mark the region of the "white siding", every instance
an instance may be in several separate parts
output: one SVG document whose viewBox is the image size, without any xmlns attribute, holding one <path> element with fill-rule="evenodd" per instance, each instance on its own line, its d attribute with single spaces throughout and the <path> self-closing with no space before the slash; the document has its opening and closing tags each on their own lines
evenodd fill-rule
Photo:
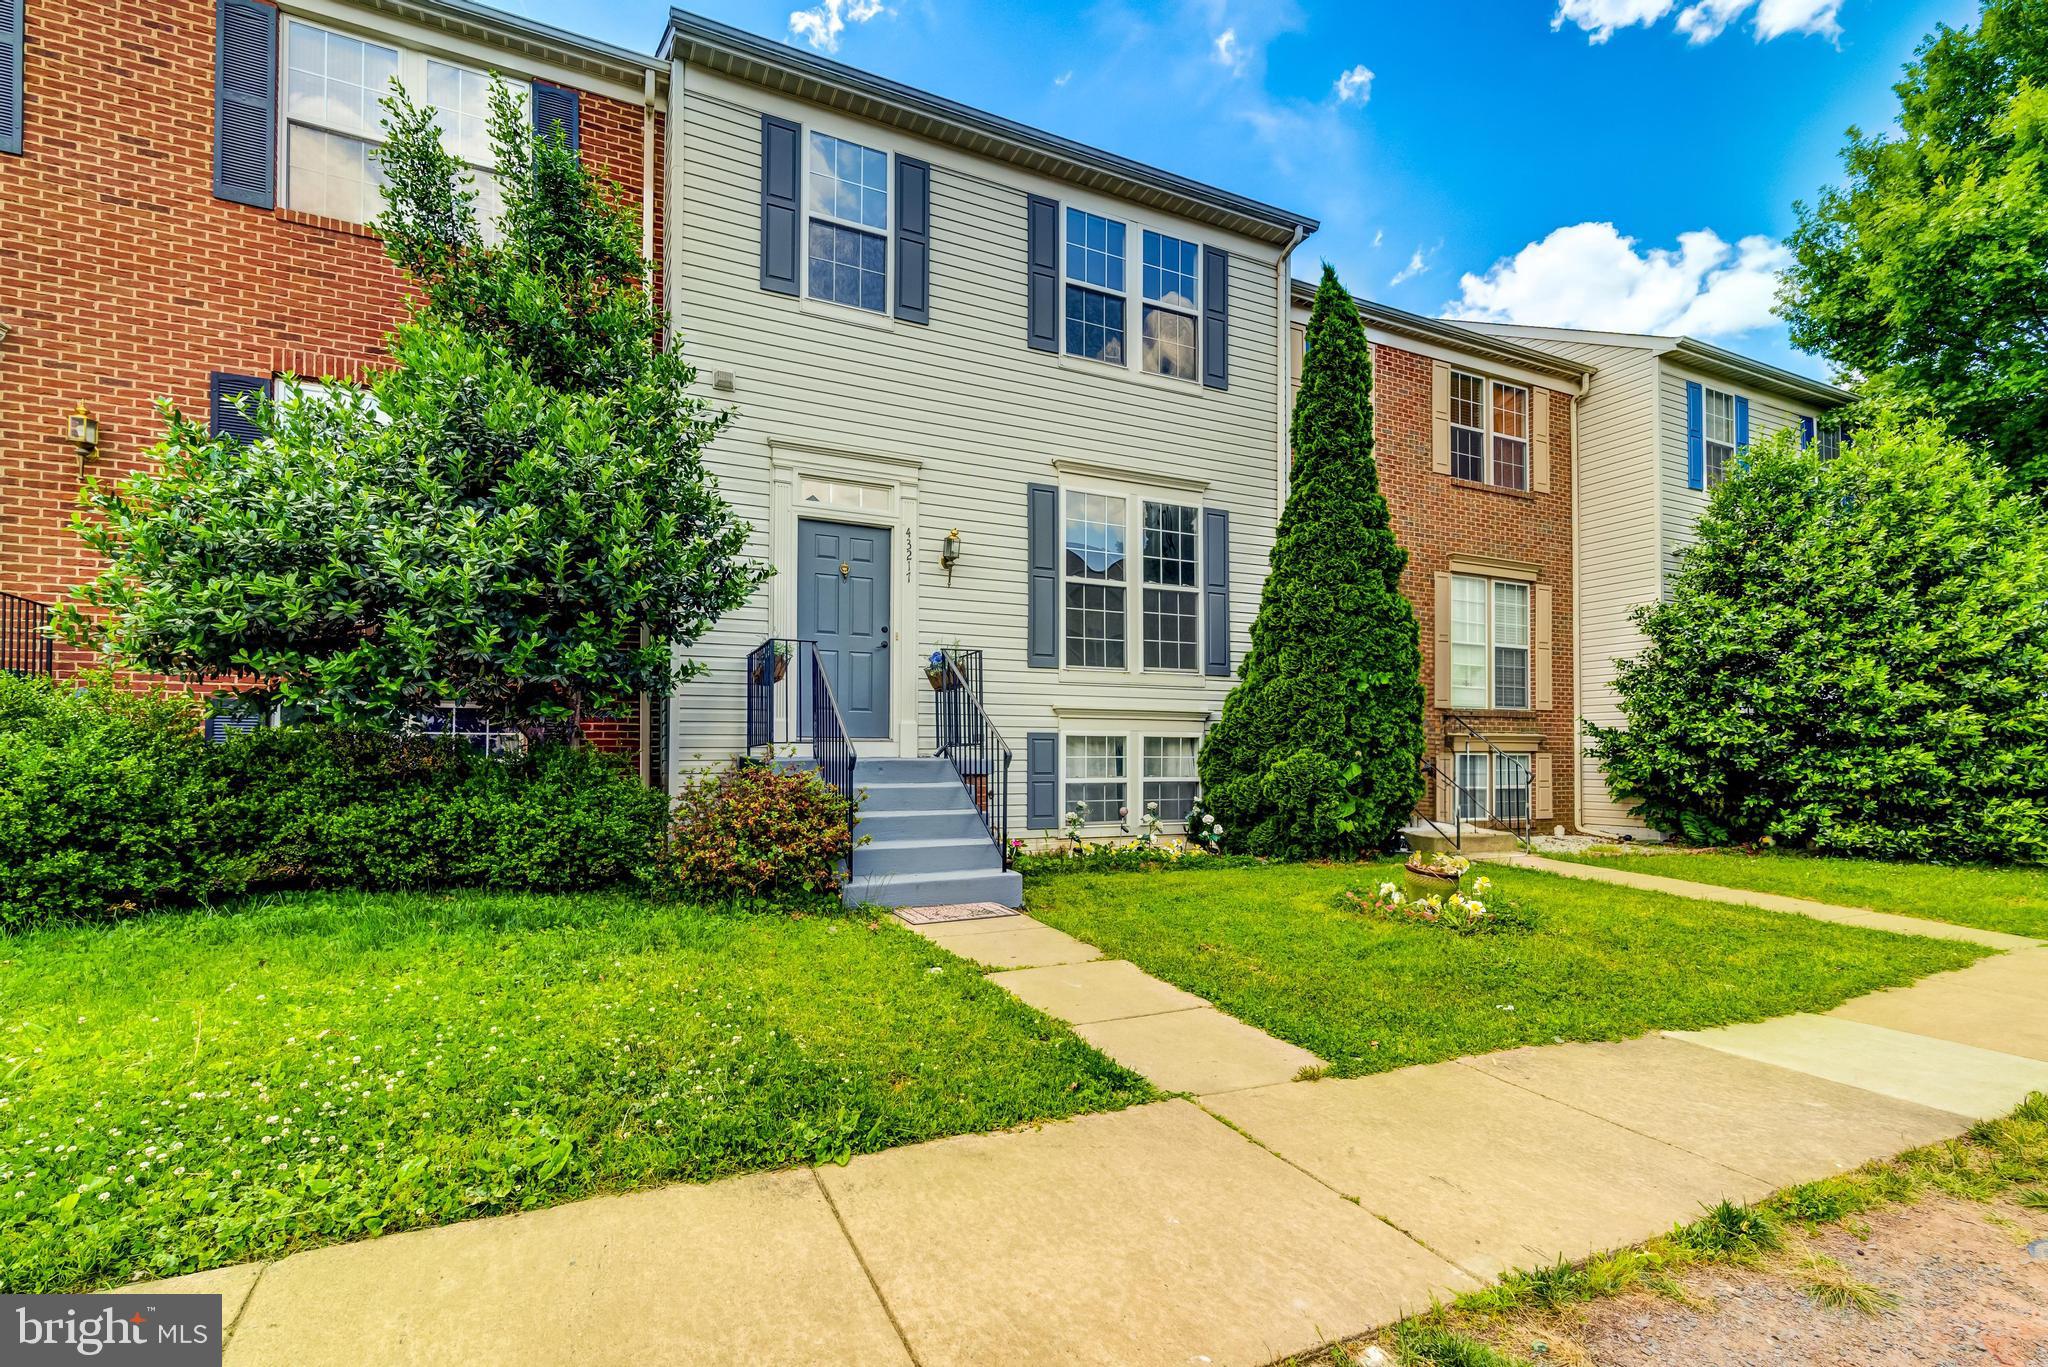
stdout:
<svg viewBox="0 0 2048 1367">
<path fill-rule="evenodd" d="M 1661 555 L 1659 593 L 1676 570 L 1678 552 L 1692 543 L 1698 521 L 1711 497 L 1709 492 L 1688 487 L 1688 436 L 1687 383 L 1693 381 L 1749 400 L 1749 438 L 1758 444 L 1787 427 L 1797 427 L 1800 418 L 1816 416 L 1815 408 L 1754 387 L 1748 387 L 1676 364 L 1667 357 L 1662 363 L 1657 413 L 1662 435 L 1662 513 L 1660 521 Z"/>
<path fill-rule="evenodd" d="M 1076 199 L 1051 181 L 807 107 L 694 69 L 675 82 L 678 141 L 671 178 L 676 326 L 707 394 L 736 410 L 711 455 L 725 494 L 754 526 L 752 554 L 770 557 L 772 470 L 777 459 L 911 474 L 917 515 L 895 531 L 893 703 L 901 750 L 863 742 L 862 753 L 916 753 L 929 746 L 930 693 L 917 666 L 938 642 L 985 650 L 988 709 L 1013 750 L 1012 833 L 1023 833 L 1025 733 L 1063 728 L 1054 707 L 1099 709 L 1132 719 L 1104 729 L 1184 731 L 1219 706 L 1230 680 L 1183 675 L 1115 676 L 1026 667 L 1026 484 L 1059 482 L 1058 458 L 1115 467 L 1142 489 L 1148 473 L 1208 481 L 1207 494 L 1182 497 L 1230 512 L 1232 662 L 1244 654 L 1276 523 L 1277 251 L 1203 227 L 1138 216 L 1187 238 L 1231 250 L 1229 390 L 1128 375 L 1026 347 L 1026 192 Z M 765 112 L 858 137 L 874 147 L 926 158 L 932 165 L 931 324 L 915 326 L 765 292 L 759 288 L 760 115 Z M 693 652 L 709 669 L 677 694 L 672 755 L 678 766 L 734 753 L 744 743 L 743 655 L 770 634 L 794 635 L 793 596 L 772 584 Z M 965 548 L 950 580 L 939 564 L 940 539 L 957 526 Z M 713 371 L 733 372 L 734 393 L 710 393 Z M 1141 619 L 1136 583 L 1129 592 L 1132 650 Z M 1128 244 L 1133 282 L 1140 266 L 1136 231 Z M 924 748 L 902 728 L 921 722 Z"/>
</svg>

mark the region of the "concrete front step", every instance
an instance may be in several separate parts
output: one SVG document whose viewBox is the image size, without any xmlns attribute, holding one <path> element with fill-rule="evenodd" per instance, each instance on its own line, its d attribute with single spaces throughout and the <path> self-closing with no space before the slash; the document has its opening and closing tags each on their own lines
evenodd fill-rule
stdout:
<svg viewBox="0 0 2048 1367">
<path fill-rule="evenodd" d="M 999 872 L 1002 866 L 1001 854 L 985 831 L 965 837 L 935 837 L 920 835 L 857 844 L 852 855 L 852 871 L 855 875 Z"/>
<path fill-rule="evenodd" d="M 1465 854 L 1512 852 L 1521 848 L 1519 839 L 1511 833 L 1472 825 L 1463 826 L 1460 839 L 1455 845 L 1449 834 L 1442 834 L 1424 823 L 1403 828 L 1402 832 L 1411 850 L 1421 853 L 1451 852 Z"/>
<path fill-rule="evenodd" d="M 956 776 L 949 775 L 941 781 L 897 782 L 870 781 L 863 766 L 857 773 L 855 785 L 862 815 L 895 812 L 952 808 L 972 811 L 972 801 Z"/>
<path fill-rule="evenodd" d="M 963 803 L 954 807 L 915 809 L 899 811 L 877 811 L 863 807 L 856 828 L 856 837 L 867 836 L 876 842 L 916 838 L 946 839 L 979 837 L 986 844 L 990 838 L 982 818 L 971 804 Z"/>
<path fill-rule="evenodd" d="M 856 874 L 848 880 L 841 898 L 849 906 L 869 904 L 885 907 L 931 906 L 986 902 L 1014 908 L 1022 905 L 1021 875 L 1011 870 L 950 873 Z"/>
</svg>

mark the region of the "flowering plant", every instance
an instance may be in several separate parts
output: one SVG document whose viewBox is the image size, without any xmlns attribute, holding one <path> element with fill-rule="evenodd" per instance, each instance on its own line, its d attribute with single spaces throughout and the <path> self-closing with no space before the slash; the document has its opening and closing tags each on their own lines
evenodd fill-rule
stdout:
<svg viewBox="0 0 2048 1367">
<path fill-rule="evenodd" d="M 1139 840 L 1144 845 L 1154 845 L 1160 838 L 1163 828 L 1163 824 L 1158 814 L 1158 802 L 1149 800 L 1145 805 L 1141 821 Z"/>
<path fill-rule="evenodd" d="M 1188 839 L 1214 852 L 1218 850 L 1223 833 L 1223 828 L 1213 812 L 1208 811 L 1199 796 L 1192 803 L 1185 819 Z"/>
<path fill-rule="evenodd" d="M 1410 857 L 1406 866 L 1412 871 L 1439 877 L 1461 879 L 1471 866 L 1471 859 L 1441 851 L 1425 856 L 1418 854 Z"/>
<path fill-rule="evenodd" d="M 1532 923 L 1524 909 L 1504 898 L 1488 899 L 1494 886 L 1491 880 L 1483 876 L 1475 881 L 1469 893 L 1409 897 L 1395 883 L 1382 881 L 1370 895 L 1356 888 L 1341 894 L 1350 905 L 1384 919 L 1436 927 L 1461 935 L 1484 933 L 1506 928 L 1526 928 Z"/>
<path fill-rule="evenodd" d="M 665 876 L 684 892 L 710 898 L 775 901 L 825 897 L 840 891 L 842 870 L 855 844 L 849 830 L 847 800 L 814 772 L 779 769 L 757 762 L 737 761 L 727 767 L 707 771 L 684 784 L 676 800 L 674 821 L 660 862 Z"/>
</svg>

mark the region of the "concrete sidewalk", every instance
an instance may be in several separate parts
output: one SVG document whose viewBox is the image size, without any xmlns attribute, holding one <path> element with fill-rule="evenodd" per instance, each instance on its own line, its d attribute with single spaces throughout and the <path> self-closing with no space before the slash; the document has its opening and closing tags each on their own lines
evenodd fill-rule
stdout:
<svg viewBox="0 0 2048 1367">
<path fill-rule="evenodd" d="M 1950 1135 L 2048 1085 L 2048 949 L 2030 948 L 1851 1003 L 1834 1013 L 1619 1043 L 1531 1048 L 1343 1081 L 1292 1081 L 1307 1055 L 1026 916 L 916 927 L 1170 1087 L 1197 1095 L 1038 1127 L 908 1146 L 829 1167 L 682 1186 L 344 1245 L 159 1285 L 224 1294 L 230 1364 L 509 1363 L 1264 1363 L 1366 1331 L 1501 1272 L 1643 1240 L 1724 1197 L 1740 1201 Z"/>
</svg>

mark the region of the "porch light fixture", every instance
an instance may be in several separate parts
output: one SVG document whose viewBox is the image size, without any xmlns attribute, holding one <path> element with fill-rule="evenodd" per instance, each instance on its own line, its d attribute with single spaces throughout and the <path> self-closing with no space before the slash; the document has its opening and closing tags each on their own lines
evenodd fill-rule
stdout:
<svg viewBox="0 0 2048 1367">
<path fill-rule="evenodd" d="M 99 442 L 99 431 L 97 419 L 89 413 L 83 400 L 80 400 L 67 422 L 68 437 L 77 450 L 82 479 L 86 460 L 96 453 Z"/>
<path fill-rule="evenodd" d="M 950 586 L 953 568 L 961 557 L 962 541 L 960 531 L 956 528 L 948 532 L 942 542 L 940 557 L 940 563 L 946 572 L 948 585 Z"/>
</svg>

